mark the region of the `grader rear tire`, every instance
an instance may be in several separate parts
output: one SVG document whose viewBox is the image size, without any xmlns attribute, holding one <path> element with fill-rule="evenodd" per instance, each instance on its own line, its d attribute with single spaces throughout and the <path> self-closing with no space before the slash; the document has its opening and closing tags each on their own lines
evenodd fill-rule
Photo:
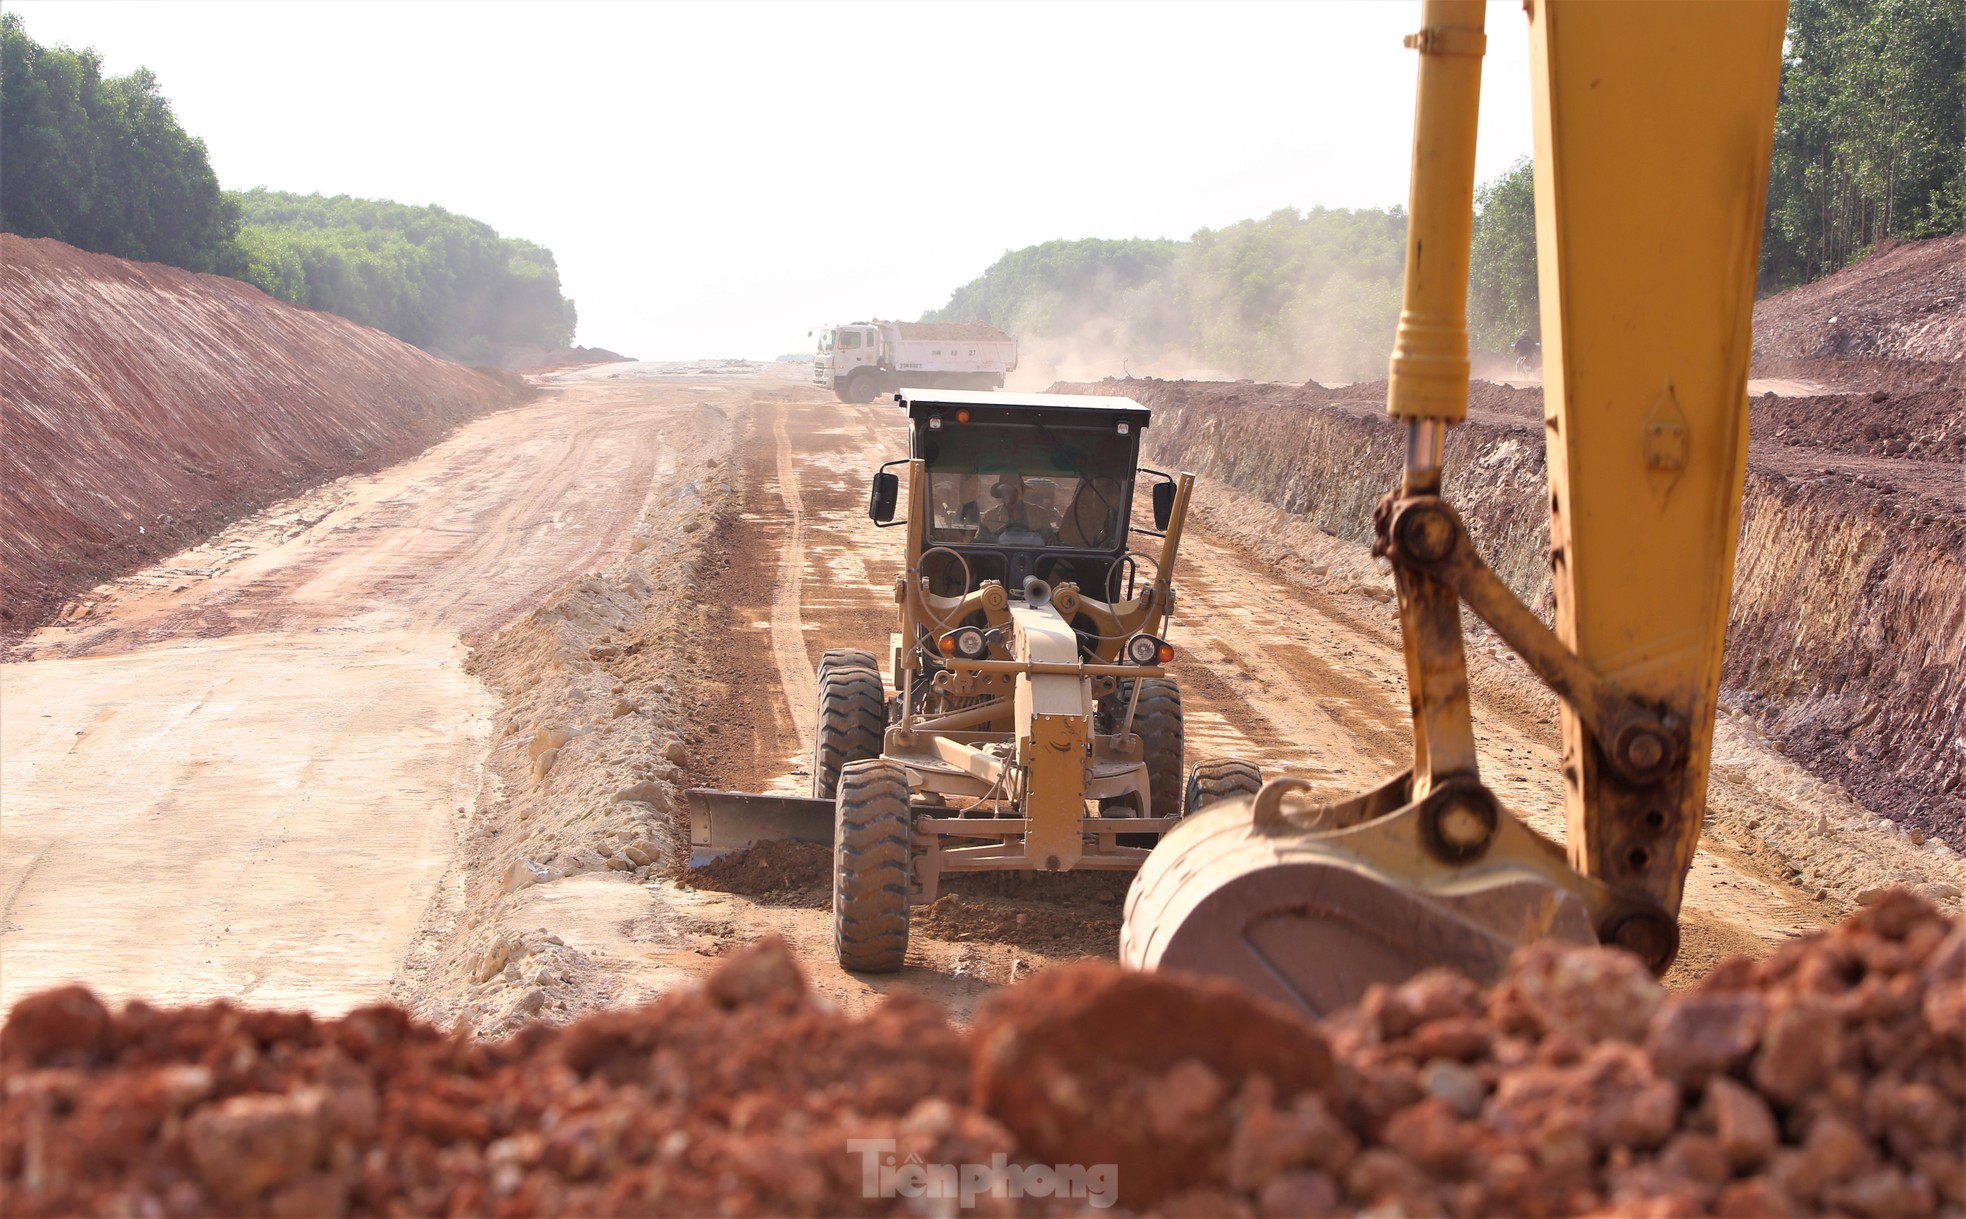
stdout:
<svg viewBox="0 0 1966 1219">
<path fill-rule="evenodd" d="M 812 769 L 812 795 L 820 799 L 833 799 L 843 767 L 854 761 L 880 757 L 887 720 L 885 693 L 879 673 L 871 668 L 846 667 L 837 663 L 829 668 L 823 667 L 819 685 Z"/>
<path fill-rule="evenodd" d="M 1253 796 L 1262 786 L 1261 772 L 1256 764 L 1237 758 L 1208 760 L 1197 764 L 1189 774 L 1184 801 L 1184 817 L 1191 816 L 1220 801 L 1246 795 Z"/>
<path fill-rule="evenodd" d="M 1179 687 L 1174 680 L 1166 678 L 1143 679 L 1132 730 L 1143 739 L 1152 807 L 1147 814 L 1153 817 L 1177 817 L 1181 815 L 1181 800 L 1186 772 L 1184 761 L 1184 724 Z"/>
<path fill-rule="evenodd" d="M 909 935 L 909 886 L 911 878 L 911 837 L 910 791 L 905 766 L 891 760 L 878 758 L 849 762 L 840 775 L 837 795 L 833 910 L 837 959 L 843 968 L 856 972 L 893 973 L 903 966 Z"/>
</svg>

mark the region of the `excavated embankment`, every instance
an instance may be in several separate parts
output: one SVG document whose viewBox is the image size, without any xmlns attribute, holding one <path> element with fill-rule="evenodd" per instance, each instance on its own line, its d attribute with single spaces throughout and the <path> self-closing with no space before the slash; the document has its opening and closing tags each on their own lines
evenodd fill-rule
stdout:
<svg viewBox="0 0 1966 1219">
<path fill-rule="evenodd" d="M 1800 399 L 1757 398 L 1723 693 L 1812 772 L 1838 781 L 1880 814 L 1957 840 L 1966 823 L 1966 632 L 1966 509 L 1961 503 L 1960 459 L 1966 452 L 1966 403 L 1956 391 L 1924 390 Z M 1152 461 L 1189 470 L 1349 542 L 1369 545 L 1371 512 L 1402 461 L 1398 434 L 1384 416 L 1384 383 L 1345 387 L 1169 382 L 1145 379 L 1061 388 L 1134 397 L 1157 411 L 1145 440 Z M 1525 601 L 1549 615 L 1548 533 L 1540 390 L 1476 384 L 1467 424 L 1449 434 L 1447 491 L 1468 519 L 1483 554 Z"/>
<path fill-rule="evenodd" d="M 0 473 L 0 633 L 17 634 L 46 620 L 71 595 L 203 537 L 227 521 L 327 478 L 379 469 L 420 451 L 459 423 L 531 395 L 517 378 L 453 365 L 344 318 L 286 305 L 239 281 L 83 252 L 58 242 L 0 234 L 0 427 L 6 442 Z"/>
</svg>

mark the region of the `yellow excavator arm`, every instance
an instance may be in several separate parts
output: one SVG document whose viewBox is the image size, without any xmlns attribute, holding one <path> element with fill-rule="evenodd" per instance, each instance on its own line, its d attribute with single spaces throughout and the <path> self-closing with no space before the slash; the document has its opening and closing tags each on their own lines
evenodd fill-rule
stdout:
<svg viewBox="0 0 1966 1219">
<path fill-rule="evenodd" d="M 1407 434 L 1405 469 L 1376 514 L 1377 552 L 1394 563 L 1414 725 L 1414 767 L 1355 800 L 1313 805 L 1290 778 L 1192 819 L 1162 844 L 1131 890 L 1121 952 L 1128 964 L 1227 974 L 1317 1012 L 1354 1000 L 1365 986 L 1441 963 L 1493 978 L 1519 943 L 1545 934 L 1621 944 L 1663 971 L 1677 952 L 1677 915 L 1703 812 L 1746 455 L 1750 321 L 1786 13 L 1784 0 L 1700 4 L 1615 0 L 1529 0 L 1555 627 L 1545 626 L 1481 559 L 1443 487 L 1443 435 L 1466 415 L 1469 369 L 1465 313 L 1485 4 L 1478 0 L 1425 0 L 1420 30 L 1406 40 L 1420 62 L 1404 303 L 1391 364 L 1388 410 Z M 1463 604 L 1490 625 L 1562 699 L 1568 851 L 1539 838 L 1499 803 L 1480 778 L 1460 628 Z"/>
</svg>

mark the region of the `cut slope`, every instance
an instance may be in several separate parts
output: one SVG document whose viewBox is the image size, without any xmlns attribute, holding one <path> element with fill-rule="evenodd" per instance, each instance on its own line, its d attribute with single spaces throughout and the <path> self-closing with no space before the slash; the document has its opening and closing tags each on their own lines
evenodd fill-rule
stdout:
<svg viewBox="0 0 1966 1219">
<path fill-rule="evenodd" d="M 1966 508 L 1959 478 L 1960 437 L 1966 437 L 1966 404 L 1941 390 L 1917 394 L 1755 400 L 1723 696 L 1744 709 L 1812 772 L 1838 781 L 1880 815 L 1957 841 L 1966 826 L 1966 767 L 1955 743 L 1966 731 Z M 1354 543 L 1370 542 L 1372 510 L 1401 461 L 1398 433 L 1386 420 L 1384 382 L 1328 390 L 1320 386 L 1137 380 L 1054 386 L 1059 391 L 1125 394 L 1155 410 L 1145 455 L 1156 466 L 1187 469 Z M 1487 560 L 1529 605 L 1551 608 L 1541 391 L 1475 383 L 1467 423 L 1449 434 L 1448 487 Z"/>
<path fill-rule="evenodd" d="M 1966 233 L 1917 241 L 1883 243 L 1867 257 L 1823 279 L 1765 299 L 1753 311 L 1757 361 L 1884 360 L 1955 366 L 1966 361 Z"/>
<path fill-rule="evenodd" d="M 527 396 L 519 381 L 457 366 L 345 319 L 280 303 L 239 281 L 83 252 L 59 242 L 0 234 L 0 424 L 6 437 L 0 491 L 0 627 L 14 633 L 42 621 L 68 596 L 204 533 L 229 517 L 339 474 L 382 467 L 419 451 L 461 421 Z"/>
</svg>

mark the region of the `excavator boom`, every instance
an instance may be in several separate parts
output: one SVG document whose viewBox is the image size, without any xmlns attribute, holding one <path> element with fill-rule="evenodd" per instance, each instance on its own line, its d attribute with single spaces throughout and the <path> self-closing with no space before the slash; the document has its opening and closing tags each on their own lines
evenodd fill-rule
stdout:
<svg viewBox="0 0 1966 1219">
<path fill-rule="evenodd" d="M 1469 366 L 1465 318 L 1480 64 L 1487 43 L 1482 0 L 1426 0 L 1420 29 L 1406 43 L 1421 53 L 1405 293 L 1391 368 L 1388 411 L 1407 433 L 1405 468 L 1376 514 L 1377 553 L 1394 564 L 1414 729 L 1414 766 L 1356 800 L 1312 805 L 1291 778 L 1183 823 L 1153 855 L 1130 891 L 1120 954 L 1127 964 L 1227 974 L 1319 1013 L 1354 1000 L 1366 985 L 1442 964 L 1492 979 L 1516 944 L 1544 935 L 1620 943 L 1663 971 L 1677 952 L 1677 910 L 1701 825 L 1745 465 L 1751 310 L 1785 21 L 1785 0 L 1663 5 L 1633 0 L 1530 0 L 1538 249 L 1544 337 L 1555 630 L 1542 623 L 1482 560 L 1453 506 L 1442 464 L 1445 431 L 1466 416 Z M 1568 851 L 1530 832 L 1480 781 L 1461 632 L 1463 604 L 1493 628 L 1562 699 Z"/>
</svg>

